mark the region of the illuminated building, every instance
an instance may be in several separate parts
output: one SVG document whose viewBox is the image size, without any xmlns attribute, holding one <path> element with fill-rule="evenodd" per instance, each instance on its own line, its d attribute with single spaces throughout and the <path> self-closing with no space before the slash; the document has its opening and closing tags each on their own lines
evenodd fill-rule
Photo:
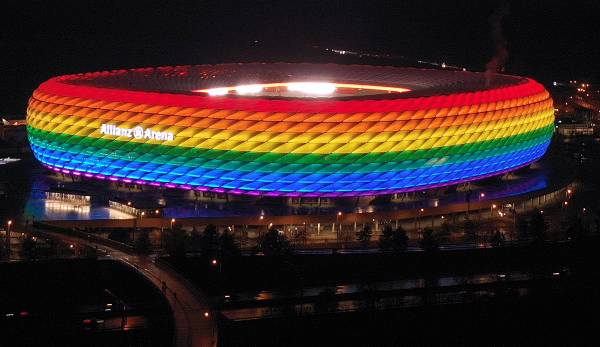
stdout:
<svg viewBox="0 0 600 347">
<path fill-rule="evenodd" d="M 82 74 L 56 77 L 42 84 L 30 99 L 27 115 L 29 137 L 34 154 L 44 165 L 59 172 L 132 183 L 224 193 L 277 196 L 353 196 L 397 193 L 450 185 L 503 173 L 531 164 L 545 153 L 554 130 L 553 103 L 547 91 L 531 78 L 494 74 L 491 79 L 474 72 L 385 67 L 299 64 L 261 64 L 257 63 L 149 68 Z"/>
</svg>

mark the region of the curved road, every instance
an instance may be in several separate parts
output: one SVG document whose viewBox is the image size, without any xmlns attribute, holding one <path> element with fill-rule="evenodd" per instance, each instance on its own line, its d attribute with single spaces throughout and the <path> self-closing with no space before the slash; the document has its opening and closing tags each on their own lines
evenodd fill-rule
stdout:
<svg viewBox="0 0 600 347">
<path fill-rule="evenodd" d="M 93 239 L 42 230 L 35 228 L 34 232 L 70 243 L 85 245 L 97 249 L 108 257 L 121 261 L 135 268 L 161 290 L 163 280 L 167 285 L 165 296 L 172 310 L 175 324 L 175 330 L 173 346 L 182 347 L 204 347 L 217 345 L 217 327 L 212 314 L 207 304 L 208 300 L 187 281 L 167 265 L 155 263 L 155 256 L 144 256 L 131 253 L 97 242 Z"/>
</svg>

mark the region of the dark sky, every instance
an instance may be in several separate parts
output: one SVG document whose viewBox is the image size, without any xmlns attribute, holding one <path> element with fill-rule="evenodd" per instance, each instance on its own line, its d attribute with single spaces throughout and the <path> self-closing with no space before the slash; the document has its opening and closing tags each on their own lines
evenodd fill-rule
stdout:
<svg viewBox="0 0 600 347">
<path fill-rule="evenodd" d="M 2 69 L 0 114 L 24 114 L 27 99 L 33 89 L 47 78 L 62 74 L 121 68 L 181 64 L 257 61 L 290 61 L 389 64 L 403 64 L 397 61 L 350 61 L 345 57 L 321 55 L 313 46 L 386 53 L 404 56 L 408 59 L 430 59 L 482 70 L 495 53 L 495 45 L 491 37 L 490 17 L 499 7 L 508 6 L 508 13 L 502 22 L 502 34 L 506 39 L 509 57 L 505 67 L 507 73 L 531 76 L 546 82 L 556 79 L 582 79 L 596 81 L 600 79 L 600 10 L 599 1 L 425 1 L 251 1 L 192 1 L 186 2 L 162 1 L 47 1 L 17 1 L 3 5 L 0 20 L 0 59 Z"/>
</svg>

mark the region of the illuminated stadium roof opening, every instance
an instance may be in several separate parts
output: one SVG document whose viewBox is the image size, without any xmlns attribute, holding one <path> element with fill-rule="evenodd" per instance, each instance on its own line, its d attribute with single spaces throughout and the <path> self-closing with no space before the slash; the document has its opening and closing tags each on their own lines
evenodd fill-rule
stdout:
<svg viewBox="0 0 600 347">
<path fill-rule="evenodd" d="M 31 97 L 27 113 L 29 138 L 35 156 L 46 166 L 60 172 L 123 182 L 241 194 L 283 196 L 350 196 L 388 194 L 450 185 L 500 174 L 528 165 L 545 154 L 553 132 L 553 105 L 548 93 L 540 84 L 529 78 L 458 71 L 322 64 L 262 64 L 256 63 L 149 68 L 91 73 L 57 77 L 43 83 Z"/>
<path fill-rule="evenodd" d="M 375 85 L 361 85 L 349 83 L 313 82 L 288 82 L 284 83 L 254 84 L 194 90 L 194 92 L 203 93 L 213 96 L 235 95 L 294 98 L 319 97 L 331 98 L 335 97 L 376 95 L 386 93 L 400 93 L 410 91 L 406 88 L 379 86 Z"/>
</svg>

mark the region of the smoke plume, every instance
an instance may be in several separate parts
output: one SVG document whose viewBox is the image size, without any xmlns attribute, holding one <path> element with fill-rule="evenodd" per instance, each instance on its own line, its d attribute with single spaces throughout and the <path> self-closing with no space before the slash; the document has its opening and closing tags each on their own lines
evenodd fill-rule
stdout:
<svg viewBox="0 0 600 347">
<path fill-rule="evenodd" d="M 509 5 L 505 2 L 496 8 L 489 19 L 490 29 L 490 37 L 495 47 L 495 53 L 491 60 L 486 65 L 485 78 L 487 87 L 489 86 L 493 73 L 501 72 L 504 70 L 504 66 L 508 58 L 507 40 L 504 35 L 502 26 L 504 18 L 509 12 Z"/>
</svg>

